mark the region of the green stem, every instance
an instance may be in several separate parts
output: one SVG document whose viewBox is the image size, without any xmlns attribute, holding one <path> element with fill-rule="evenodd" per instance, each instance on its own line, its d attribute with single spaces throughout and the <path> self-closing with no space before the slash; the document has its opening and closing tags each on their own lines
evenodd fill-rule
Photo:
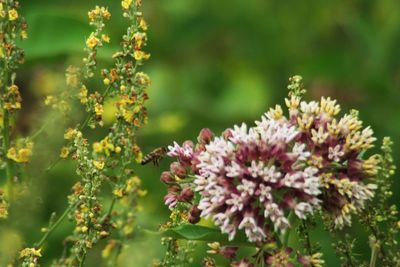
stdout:
<svg viewBox="0 0 400 267">
<path fill-rule="evenodd" d="M 85 251 L 80 261 L 79 266 L 79 267 L 83 267 L 84 265 L 84 264 L 86 257 L 86 253 Z"/>
<path fill-rule="evenodd" d="M 33 134 L 30 136 L 31 141 L 32 140 L 33 140 L 41 134 L 46 128 L 50 122 L 51 121 L 48 121 L 44 123 L 39 130 L 38 130 Z"/>
<path fill-rule="evenodd" d="M 71 205 L 63 212 L 63 213 L 55 223 L 51 225 L 51 226 L 46 232 L 43 236 L 40 241 L 35 244 L 34 247 L 39 248 L 41 247 L 48 238 L 53 231 L 57 228 L 66 217 L 71 210 L 75 208 L 78 204 L 79 202 L 75 203 L 77 204 Z"/>
<path fill-rule="evenodd" d="M 117 199 L 117 197 L 113 197 L 112 201 L 107 214 L 107 217 L 110 217 L 112 212 Z"/>
<path fill-rule="evenodd" d="M 373 245 L 370 247 L 372 247 L 371 256 L 369 267 L 374 267 L 376 266 L 376 262 L 379 248 L 379 245 L 375 244 L 371 244 Z"/>
</svg>

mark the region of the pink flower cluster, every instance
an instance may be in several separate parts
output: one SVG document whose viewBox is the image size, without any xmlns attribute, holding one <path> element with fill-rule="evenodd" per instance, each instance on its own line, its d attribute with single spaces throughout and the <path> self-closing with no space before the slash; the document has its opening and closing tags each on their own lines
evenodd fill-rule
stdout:
<svg viewBox="0 0 400 267">
<path fill-rule="evenodd" d="M 194 148 L 186 143 L 182 147 L 176 144 L 170 148 L 169 156 L 178 157 L 180 162 L 191 166 L 196 175 L 195 184 L 195 190 L 202 194 L 198 207 L 201 211 L 200 217 L 210 218 L 220 227 L 222 232 L 229 234 L 229 239 L 233 239 L 237 231 L 243 229 L 250 241 L 254 242 L 263 240 L 267 237 L 268 229 L 283 230 L 290 226 L 287 216 L 290 210 L 302 219 L 319 207 L 319 201 L 317 197 L 321 192 L 316 168 L 307 166 L 306 162 L 312 154 L 305 150 L 305 145 L 294 141 L 299 134 L 295 127 L 291 126 L 286 122 L 280 122 L 264 118 L 254 127 L 249 128 L 244 124 L 225 131 L 223 137 L 209 138 Z M 205 134 L 204 130 L 199 139 L 201 141 L 207 138 L 200 138 Z"/>
<path fill-rule="evenodd" d="M 171 209 L 180 201 L 189 202 L 185 194 L 193 198 L 193 190 L 199 192 L 200 200 L 191 207 L 189 222 L 196 223 L 202 217 L 212 220 L 230 239 L 234 238 L 238 230 L 243 230 L 249 241 L 255 242 L 267 240 L 270 229 L 276 231 L 284 231 L 291 226 L 287 216 L 291 211 L 300 219 L 305 219 L 317 209 L 323 208 L 326 214 L 338 228 L 351 224 L 351 214 L 360 211 L 364 206 L 366 201 L 373 197 L 376 186 L 365 180 L 376 175 L 380 156 L 374 155 L 367 159 L 362 159 L 362 152 L 372 147 L 375 140 L 372 130 L 368 127 L 363 129 L 357 112 L 353 111 L 340 118 L 335 118 L 341 108 L 330 98 L 322 98 L 320 102 L 304 102 L 297 96 L 293 96 L 285 101 L 289 111 L 289 116 L 285 118 L 282 108 L 278 105 L 265 114 L 252 128 L 244 124 L 226 130 L 221 136 L 215 137 L 209 129 L 202 129 L 195 146 L 191 141 L 187 141 L 181 146 L 176 143 L 169 147 L 168 155 L 178 159 L 171 167 L 170 172 L 163 173 L 162 180 L 167 183 L 176 181 L 176 177 L 183 180 L 190 176 L 196 178 L 184 188 L 179 185 L 169 185 L 170 189 L 165 201 Z"/>
</svg>

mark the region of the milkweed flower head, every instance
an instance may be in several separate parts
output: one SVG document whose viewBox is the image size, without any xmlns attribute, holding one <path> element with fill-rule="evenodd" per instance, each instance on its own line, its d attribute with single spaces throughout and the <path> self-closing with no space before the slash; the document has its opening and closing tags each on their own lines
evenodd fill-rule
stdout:
<svg viewBox="0 0 400 267">
<path fill-rule="evenodd" d="M 304 220 L 322 207 L 324 216 L 337 229 L 351 224 L 351 216 L 361 211 L 367 201 L 373 198 L 376 185 L 369 180 L 378 174 L 381 157 L 377 154 L 364 159 L 364 153 L 371 149 L 376 139 L 370 127 L 364 127 L 357 111 L 352 110 L 340 118 L 340 105 L 330 98 L 322 97 L 320 101 L 304 101 L 301 96 L 305 93 L 301 77 L 295 76 L 290 79 L 289 96 L 285 101 L 288 111 L 286 116 L 284 110 L 279 104 L 272 108 L 250 127 L 244 123 L 224 131 L 220 136 L 215 136 L 208 128 L 201 131 L 196 144 L 191 141 L 186 141 L 181 145 L 176 142 L 168 148 L 168 156 L 178 159 L 168 172 L 162 173 L 161 180 L 169 186 L 169 192 L 165 199 L 166 204 L 173 210 L 179 202 L 185 202 L 182 193 L 188 187 L 196 192 L 198 197 L 191 192 L 185 203 L 193 204 L 189 212 L 189 222 L 196 223 L 202 218 L 211 220 L 232 240 L 238 231 L 244 231 L 250 242 L 262 242 L 271 238 L 270 231 L 283 232 L 292 225 L 287 216 L 293 212 L 298 219 Z"/>
<path fill-rule="evenodd" d="M 238 230 L 243 230 L 251 242 L 264 241 L 268 236 L 269 228 L 282 232 L 290 226 L 287 216 L 291 210 L 302 220 L 319 207 L 319 201 L 316 195 L 320 195 L 318 172 L 316 168 L 307 165 L 307 161 L 312 156 L 301 143 L 294 142 L 299 133 L 295 127 L 284 121 L 277 121 L 264 117 L 253 127 L 249 127 L 245 124 L 226 130 L 222 136 L 211 139 L 208 130 L 202 130 L 199 140 L 199 144 L 194 147 L 192 143 L 186 141 L 181 147 L 177 143 L 169 147 L 169 156 L 178 157 L 180 163 L 191 167 L 195 174 L 195 189 L 201 196 L 198 206 L 201 218 L 211 218 L 223 233 L 227 233 L 230 239 L 234 238 Z M 173 203 L 169 197 L 167 204 Z"/>
<path fill-rule="evenodd" d="M 248 127 L 245 123 L 230 130 L 227 138 L 217 137 L 205 146 L 205 150 L 198 155 L 197 160 L 198 175 L 195 181 L 196 191 L 200 192 L 201 198 L 199 204 L 202 217 L 210 218 L 220 227 L 222 232 L 228 234 L 230 239 L 234 238 L 237 230 L 244 230 L 249 240 L 253 242 L 262 241 L 268 236 L 268 229 L 272 228 L 283 231 L 290 226 L 287 215 L 291 210 L 301 219 L 306 218 L 308 214 L 312 214 L 319 205 L 318 194 L 320 194 L 318 172 L 316 168 L 307 166 L 306 161 L 312 156 L 301 144 L 294 141 L 299 132 L 287 122 L 272 120 L 264 116 L 254 127 Z"/>
</svg>

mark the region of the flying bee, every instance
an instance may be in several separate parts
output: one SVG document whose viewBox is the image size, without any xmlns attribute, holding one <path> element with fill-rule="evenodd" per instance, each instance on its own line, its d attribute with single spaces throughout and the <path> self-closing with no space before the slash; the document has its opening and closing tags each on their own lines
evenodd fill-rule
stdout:
<svg viewBox="0 0 400 267">
<path fill-rule="evenodd" d="M 149 163 L 149 162 L 153 162 L 154 165 L 158 166 L 160 160 L 165 156 L 167 152 L 167 148 L 165 147 L 159 147 L 155 149 L 148 154 L 144 156 L 141 162 L 142 165 L 145 165 Z"/>
</svg>

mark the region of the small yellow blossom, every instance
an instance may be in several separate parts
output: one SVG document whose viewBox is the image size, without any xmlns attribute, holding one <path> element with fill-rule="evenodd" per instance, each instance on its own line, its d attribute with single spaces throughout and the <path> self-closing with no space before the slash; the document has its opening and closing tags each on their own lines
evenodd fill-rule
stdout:
<svg viewBox="0 0 400 267">
<path fill-rule="evenodd" d="M 81 103 L 84 104 L 86 104 L 88 101 L 87 94 L 88 96 L 88 91 L 85 85 L 81 85 L 83 86 L 81 87 L 79 92 L 78 97 L 79 98 Z"/>
<path fill-rule="evenodd" d="M 93 164 L 97 169 L 102 170 L 104 168 L 105 164 L 103 161 L 101 161 L 93 160 Z"/>
<path fill-rule="evenodd" d="M 99 103 L 96 103 L 95 106 L 95 114 L 98 116 L 102 116 L 103 112 L 104 112 L 103 105 Z"/>
<path fill-rule="evenodd" d="M 19 158 L 19 162 L 27 163 L 28 162 L 30 157 L 32 154 L 32 150 L 28 148 L 22 148 L 18 150 Z"/>
<path fill-rule="evenodd" d="M 93 148 L 94 152 L 99 153 L 104 152 L 108 157 L 113 150 L 114 152 L 114 146 L 111 142 L 110 144 L 108 137 L 105 138 L 99 142 L 97 142 L 93 143 Z"/>
<path fill-rule="evenodd" d="M 26 248 L 21 251 L 20 252 L 20 258 L 29 257 L 33 256 L 35 257 L 39 257 L 43 256 L 41 254 L 41 249 L 30 248 Z"/>
<path fill-rule="evenodd" d="M 108 35 L 104 34 L 103 33 L 101 37 L 104 42 L 109 43 L 110 41 L 110 37 Z"/>
<path fill-rule="evenodd" d="M 117 197 L 122 198 L 124 194 L 124 192 L 122 188 L 118 188 L 118 189 L 113 190 L 113 194 Z"/>
<path fill-rule="evenodd" d="M 111 15 L 111 13 L 104 7 L 102 7 L 96 6 L 95 9 L 92 10 L 88 12 L 88 16 L 90 21 L 92 22 L 96 20 L 97 19 L 103 18 L 106 19 L 110 19 Z"/>
<path fill-rule="evenodd" d="M 110 80 L 107 78 L 106 77 L 103 81 L 104 85 L 109 85 L 110 84 Z"/>
<path fill-rule="evenodd" d="M 23 30 L 24 31 L 21 31 L 20 35 L 22 39 L 27 39 L 28 38 L 28 34 L 27 31 Z"/>
<path fill-rule="evenodd" d="M 144 52 L 139 50 L 135 50 L 134 55 L 135 60 L 139 61 L 144 60 L 146 60 L 150 58 L 150 54 Z"/>
<path fill-rule="evenodd" d="M 61 158 L 65 159 L 67 158 L 69 154 L 69 150 L 67 146 L 66 148 L 65 146 L 61 148 L 60 155 Z"/>
<path fill-rule="evenodd" d="M 18 13 L 16 9 L 12 9 L 8 11 L 8 16 L 10 21 L 13 21 L 18 19 Z"/>
<path fill-rule="evenodd" d="M 124 9 L 129 9 L 129 8 L 131 5 L 133 1 L 134 0 L 123 0 L 121 3 L 121 4 Z"/>
<path fill-rule="evenodd" d="M 32 154 L 32 148 L 33 144 L 31 143 L 29 143 L 25 145 L 27 146 L 18 149 L 14 147 L 9 148 L 7 152 L 7 158 L 14 160 L 16 162 L 21 163 L 25 163 L 29 162 L 30 157 Z"/>
<path fill-rule="evenodd" d="M 76 129 L 69 128 L 65 131 L 64 135 L 64 139 L 69 140 L 70 140 L 74 139 L 78 132 Z"/>
<path fill-rule="evenodd" d="M 98 38 L 97 39 L 93 33 L 92 33 L 88 39 L 87 38 L 86 44 L 88 48 L 92 49 L 96 47 L 100 42 Z"/>
<path fill-rule="evenodd" d="M 139 26 L 143 31 L 147 31 L 148 27 L 146 21 L 142 18 L 141 18 L 139 24 Z"/>
</svg>

